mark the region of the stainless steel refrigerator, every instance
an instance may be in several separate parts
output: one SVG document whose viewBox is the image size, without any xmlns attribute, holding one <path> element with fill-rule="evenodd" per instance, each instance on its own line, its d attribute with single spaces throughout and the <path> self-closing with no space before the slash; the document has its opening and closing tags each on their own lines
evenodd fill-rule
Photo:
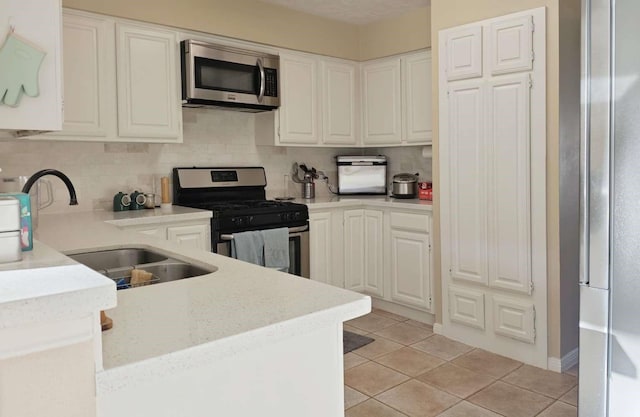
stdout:
<svg viewBox="0 0 640 417">
<path fill-rule="evenodd" d="M 582 54 L 581 221 L 581 273 L 579 401 L 579 416 L 612 417 L 640 416 L 640 46 L 640 0 L 583 0 L 582 19 Z"/>
</svg>

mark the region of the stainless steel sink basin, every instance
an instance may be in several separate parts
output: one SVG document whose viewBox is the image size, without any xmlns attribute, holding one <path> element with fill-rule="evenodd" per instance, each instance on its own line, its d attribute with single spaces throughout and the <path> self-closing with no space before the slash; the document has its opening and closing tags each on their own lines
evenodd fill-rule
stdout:
<svg viewBox="0 0 640 417">
<path fill-rule="evenodd" d="M 120 249 L 97 251 L 68 255 L 72 259 L 97 271 L 114 280 L 118 289 L 122 289 L 189 278 L 208 274 L 217 271 L 216 267 L 205 268 L 176 260 L 150 250 L 139 248 L 126 248 Z M 145 283 L 130 285 L 131 276 L 133 268 L 145 271 L 152 274 L 151 279 Z"/>
<path fill-rule="evenodd" d="M 136 265 L 159 262 L 169 259 L 164 255 L 146 249 L 136 248 L 125 248 L 119 249 L 98 251 L 81 253 L 68 256 L 77 262 L 87 266 L 92 269 L 99 271 L 103 271 L 117 268 L 128 267 L 132 267 Z"/>
</svg>

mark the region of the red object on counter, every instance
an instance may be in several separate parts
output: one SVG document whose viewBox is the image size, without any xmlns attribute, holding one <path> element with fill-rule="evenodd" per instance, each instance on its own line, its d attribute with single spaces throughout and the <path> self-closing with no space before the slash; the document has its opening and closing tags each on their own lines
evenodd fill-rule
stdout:
<svg viewBox="0 0 640 417">
<path fill-rule="evenodd" d="M 418 185 L 418 198 L 422 200 L 432 200 L 432 183 L 430 182 L 419 182 Z"/>
</svg>

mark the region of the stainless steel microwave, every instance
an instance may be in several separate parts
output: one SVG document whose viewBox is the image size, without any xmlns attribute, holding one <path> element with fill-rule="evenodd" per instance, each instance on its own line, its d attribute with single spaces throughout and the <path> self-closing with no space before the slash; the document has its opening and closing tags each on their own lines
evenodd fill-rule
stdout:
<svg viewBox="0 0 640 417">
<path fill-rule="evenodd" d="M 183 40 L 181 44 L 182 98 L 184 107 L 225 107 L 233 109 L 252 112 L 269 111 L 277 108 L 280 104 L 279 91 L 279 56 L 224 46 L 215 45 L 193 40 Z"/>
</svg>

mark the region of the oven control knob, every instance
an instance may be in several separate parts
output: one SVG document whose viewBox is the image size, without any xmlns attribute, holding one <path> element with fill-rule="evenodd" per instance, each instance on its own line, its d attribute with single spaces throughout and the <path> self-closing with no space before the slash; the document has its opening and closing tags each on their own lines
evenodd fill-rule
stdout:
<svg viewBox="0 0 640 417">
<path fill-rule="evenodd" d="M 251 225 L 253 224 L 254 216 L 249 216 L 247 219 L 247 225 Z"/>
</svg>

